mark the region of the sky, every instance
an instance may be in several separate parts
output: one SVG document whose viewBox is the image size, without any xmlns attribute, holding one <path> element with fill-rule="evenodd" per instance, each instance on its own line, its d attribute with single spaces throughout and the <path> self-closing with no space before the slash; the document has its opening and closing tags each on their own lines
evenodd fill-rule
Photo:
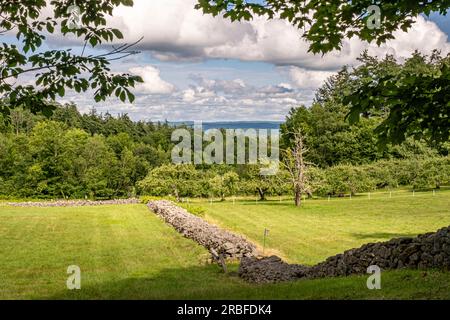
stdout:
<svg viewBox="0 0 450 320">
<path fill-rule="evenodd" d="M 434 14 L 429 18 L 419 16 L 416 22 L 408 32 L 395 32 L 395 39 L 378 48 L 375 44 L 368 44 L 356 39 L 345 40 L 341 51 L 322 55 L 307 53 L 309 44 L 302 40 L 298 30 L 283 21 L 257 18 L 249 22 L 233 23 L 222 18 L 205 15 L 194 9 L 195 0 L 136 0 L 133 8 L 118 7 L 108 23 L 124 32 L 126 42 L 132 42 L 144 36 L 137 48 L 140 54 L 112 63 L 112 70 L 116 72 L 129 72 L 142 76 L 144 83 L 135 87 L 136 100 L 133 104 L 120 102 L 113 97 L 102 103 L 95 103 L 90 93 L 82 94 L 69 93 L 61 102 L 75 102 L 83 113 L 94 107 L 100 112 L 127 113 L 135 120 L 204 121 L 283 121 L 292 107 L 311 104 L 316 90 L 329 77 L 345 65 L 355 65 L 356 59 L 364 49 L 368 49 L 371 54 L 382 56 L 388 53 L 393 54 L 399 59 L 407 58 L 415 49 L 428 54 L 434 49 L 440 49 L 444 53 L 450 52 L 448 37 L 450 33 L 449 15 L 441 16 Z M 45 44 L 50 48 L 64 48 L 69 46 L 76 50 L 81 50 L 78 42 L 53 35 Z"/>
</svg>

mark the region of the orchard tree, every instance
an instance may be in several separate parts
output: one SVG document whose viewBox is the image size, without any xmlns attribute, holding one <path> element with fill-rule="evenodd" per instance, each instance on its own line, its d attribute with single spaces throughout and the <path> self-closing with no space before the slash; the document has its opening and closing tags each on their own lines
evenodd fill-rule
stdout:
<svg viewBox="0 0 450 320">
<path fill-rule="evenodd" d="M 443 185 L 447 185 L 450 181 L 450 157 L 442 157 L 440 158 L 430 158 L 420 161 L 420 165 L 417 174 L 412 182 L 413 188 L 434 188 L 439 189 Z"/>
<path fill-rule="evenodd" d="M 436 158 L 428 159 L 425 163 L 425 167 L 428 172 L 427 176 L 431 179 L 432 187 L 439 189 L 444 185 L 448 185 L 450 182 L 450 157 L 446 157 L 442 158 Z"/>
<path fill-rule="evenodd" d="M 179 202 L 182 196 L 195 195 L 199 192 L 199 187 L 202 182 L 200 178 L 200 173 L 196 170 L 194 165 L 188 164 L 180 164 L 176 165 L 172 164 L 167 164 L 156 168 L 150 171 L 148 175 L 143 180 L 138 183 L 139 188 L 146 194 L 159 196 L 164 195 L 173 195 Z"/>
<path fill-rule="evenodd" d="M 221 175 L 217 175 L 210 179 L 209 182 L 210 190 L 215 194 L 219 195 L 222 201 L 224 201 L 226 196 L 230 196 L 234 195 L 238 189 L 239 177 L 237 173 L 231 171 Z"/>
<path fill-rule="evenodd" d="M 374 190 L 376 187 L 375 181 L 368 173 L 365 167 L 358 166 L 344 165 L 339 165 L 327 169 L 326 172 L 327 180 L 331 193 L 332 194 L 336 194 L 339 196 L 344 196 L 345 193 L 349 193 L 352 195 L 362 192 L 368 192 Z"/>
<path fill-rule="evenodd" d="M 363 166 L 362 169 L 372 180 L 373 184 L 378 188 L 398 188 L 399 184 L 398 175 L 395 173 L 403 167 L 397 163 L 401 162 L 403 161 L 389 161 L 383 160 L 367 165 Z"/>
<path fill-rule="evenodd" d="M 267 165 L 263 164 L 259 164 L 255 165 L 247 165 L 239 167 L 240 173 L 243 178 L 240 183 L 242 191 L 246 194 L 252 194 L 256 193 L 259 197 L 259 201 L 263 201 L 267 200 L 267 194 L 276 194 L 280 195 L 285 193 L 287 189 L 286 186 L 285 172 L 281 170 L 272 175 L 265 175 L 261 174 L 261 169 L 267 168 Z"/>
<path fill-rule="evenodd" d="M 10 109 L 20 106 L 35 113 L 42 112 L 48 116 L 55 107 L 52 101 L 66 94 L 67 88 L 79 93 L 93 90 L 95 102 L 103 101 L 112 94 L 124 101 L 134 102 L 134 96 L 128 89 L 143 80 L 139 77 L 128 74 L 117 74 L 110 71 L 110 62 L 136 53 L 132 48 L 134 44 L 119 45 L 104 53 L 94 54 L 87 54 L 88 47 L 94 48 L 124 38 L 120 30 L 107 27 L 107 17 L 112 15 L 113 9 L 119 5 L 132 6 L 133 0 L 103 0 L 95 1 L 73 0 L 15 0 L 13 1 L 0 1 L 0 36 L 14 36 L 19 42 L 15 44 L 6 41 L 0 44 L 0 113 L 9 114 Z M 83 44 L 79 53 L 72 49 L 48 50 L 43 46 L 48 36 L 53 34 L 65 36 L 78 40 Z M 27 74 L 35 78 L 31 85 L 25 84 L 29 79 L 23 79 Z"/>
<path fill-rule="evenodd" d="M 311 195 L 312 197 L 312 193 L 316 193 L 319 195 L 323 196 L 331 194 L 331 188 L 329 184 L 328 183 L 326 175 L 326 170 L 325 170 L 321 168 L 312 166 L 307 172 L 308 179 L 311 193 L 310 197 Z"/>
<path fill-rule="evenodd" d="M 362 40 L 370 42 L 375 41 L 379 45 L 394 37 L 393 33 L 397 30 L 407 31 L 413 24 L 417 15 L 421 14 L 430 15 L 430 13 L 435 12 L 445 15 L 450 5 L 448 0 L 415 1 L 405 0 L 391 0 L 374 2 L 379 6 L 373 6 L 374 0 L 347 1 L 343 0 L 328 1 L 310 0 L 265 0 L 261 1 L 229 0 L 198 0 L 196 7 L 205 13 L 215 16 L 221 15 L 233 21 L 251 20 L 255 16 L 261 16 L 267 19 L 282 19 L 294 26 L 310 44 L 310 50 L 314 53 L 325 53 L 342 48 L 342 42 L 344 38 L 351 38 L 355 36 Z"/>
</svg>

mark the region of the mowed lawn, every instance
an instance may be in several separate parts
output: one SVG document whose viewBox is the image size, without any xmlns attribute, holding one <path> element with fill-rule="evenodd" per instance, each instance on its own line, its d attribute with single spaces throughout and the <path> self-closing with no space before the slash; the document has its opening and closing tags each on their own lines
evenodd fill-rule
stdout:
<svg viewBox="0 0 450 320">
<path fill-rule="evenodd" d="M 207 250 L 184 238 L 154 215 L 143 205 L 110 206 L 71 208 L 14 208 L 0 205 L 0 299 L 343 299 L 400 299 L 404 298 L 423 299 L 450 299 L 450 273 L 434 271 L 406 271 L 384 272 L 382 278 L 382 290 L 367 290 L 366 285 L 367 276 L 314 280 L 272 285 L 251 285 L 240 280 L 236 274 L 237 264 L 231 265 L 229 274 L 223 274 L 218 267 L 207 263 Z M 419 198 L 395 204 L 395 208 L 381 200 L 378 204 L 382 212 L 375 213 L 376 203 L 354 202 L 342 206 L 336 202 L 312 202 L 303 209 L 297 209 L 290 205 L 273 202 L 255 204 L 247 203 L 217 203 L 203 206 L 209 210 L 206 218 L 246 235 L 260 244 L 263 227 L 271 229 L 268 242 L 270 248 L 292 261 L 313 263 L 332 253 L 369 241 L 386 239 L 395 234 L 413 234 L 450 224 L 449 197 L 441 194 L 430 204 L 420 204 Z M 82 271 L 81 290 L 70 291 L 66 287 L 68 265 L 78 265 Z"/>
<path fill-rule="evenodd" d="M 266 240 L 266 254 L 276 254 L 293 263 L 312 265 L 322 261 L 328 257 L 370 242 L 386 241 L 396 237 L 412 237 L 421 233 L 432 232 L 450 225 L 450 191 L 439 191 L 433 196 L 433 192 L 425 192 L 417 193 L 405 192 L 393 193 L 391 197 L 388 193 L 372 194 L 370 199 L 366 196 L 342 199 L 306 200 L 301 208 L 294 207 L 291 201 L 281 201 L 276 200 L 256 203 L 255 201 L 237 202 L 234 206 L 232 201 L 218 202 L 202 205 L 206 210 L 206 219 L 221 226 L 244 235 L 262 247 L 263 241 L 264 229 L 269 229 L 269 234 Z"/>
</svg>

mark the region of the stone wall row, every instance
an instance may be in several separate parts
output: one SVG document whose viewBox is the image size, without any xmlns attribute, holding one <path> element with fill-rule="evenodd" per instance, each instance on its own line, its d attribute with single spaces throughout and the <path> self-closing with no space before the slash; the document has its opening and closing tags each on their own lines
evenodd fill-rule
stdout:
<svg viewBox="0 0 450 320">
<path fill-rule="evenodd" d="M 342 254 L 330 257 L 323 262 L 313 266 L 298 265 L 285 263 L 279 258 L 275 256 L 264 258 L 242 258 L 239 272 L 240 277 L 250 282 L 259 283 L 270 283 L 295 280 L 307 278 L 316 278 L 346 276 L 354 274 L 364 274 L 369 266 L 376 265 L 383 270 L 387 270 L 407 268 L 412 269 L 433 269 L 450 270 L 450 226 L 433 233 L 422 234 L 414 238 L 399 238 L 384 242 L 366 244 L 359 248 L 346 251 Z"/>
<path fill-rule="evenodd" d="M 207 249 L 214 255 L 222 255 L 223 258 L 236 259 L 246 257 L 252 257 L 257 255 L 256 246 L 243 237 L 224 230 L 215 226 L 179 207 L 170 201 L 160 200 L 162 201 L 152 201 L 148 203 L 148 208 L 164 219 L 164 221 L 172 226 L 185 237 L 193 240 Z"/>
<path fill-rule="evenodd" d="M 127 199 L 105 200 L 98 201 L 84 200 L 60 200 L 56 201 L 34 202 L 14 202 L 6 203 L 10 206 L 19 207 L 67 207 L 88 206 L 111 205 L 134 204 L 140 203 L 140 199 L 131 198 L 133 199 Z"/>
</svg>

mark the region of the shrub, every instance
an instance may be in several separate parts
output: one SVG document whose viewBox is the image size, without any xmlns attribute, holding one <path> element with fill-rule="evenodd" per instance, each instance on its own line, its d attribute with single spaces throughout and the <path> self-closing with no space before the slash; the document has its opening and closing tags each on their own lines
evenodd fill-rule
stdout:
<svg viewBox="0 0 450 320">
<path fill-rule="evenodd" d="M 141 203 L 146 204 L 147 204 L 151 201 L 164 200 L 176 201 L 177 200 L 173 197 L 169 196 L 159 197 L 161 196 L 142 196 L 138 199 L 140 199 Z"/>
<path fill-rule="evenodd" d="M 177 205 L 183 208 L 193 215 L 200 217 L 204 217 L 206 212 L 206 211 L 203 207 L 189 204 L 185 203 L 178 203 Z"/>
</svg>

